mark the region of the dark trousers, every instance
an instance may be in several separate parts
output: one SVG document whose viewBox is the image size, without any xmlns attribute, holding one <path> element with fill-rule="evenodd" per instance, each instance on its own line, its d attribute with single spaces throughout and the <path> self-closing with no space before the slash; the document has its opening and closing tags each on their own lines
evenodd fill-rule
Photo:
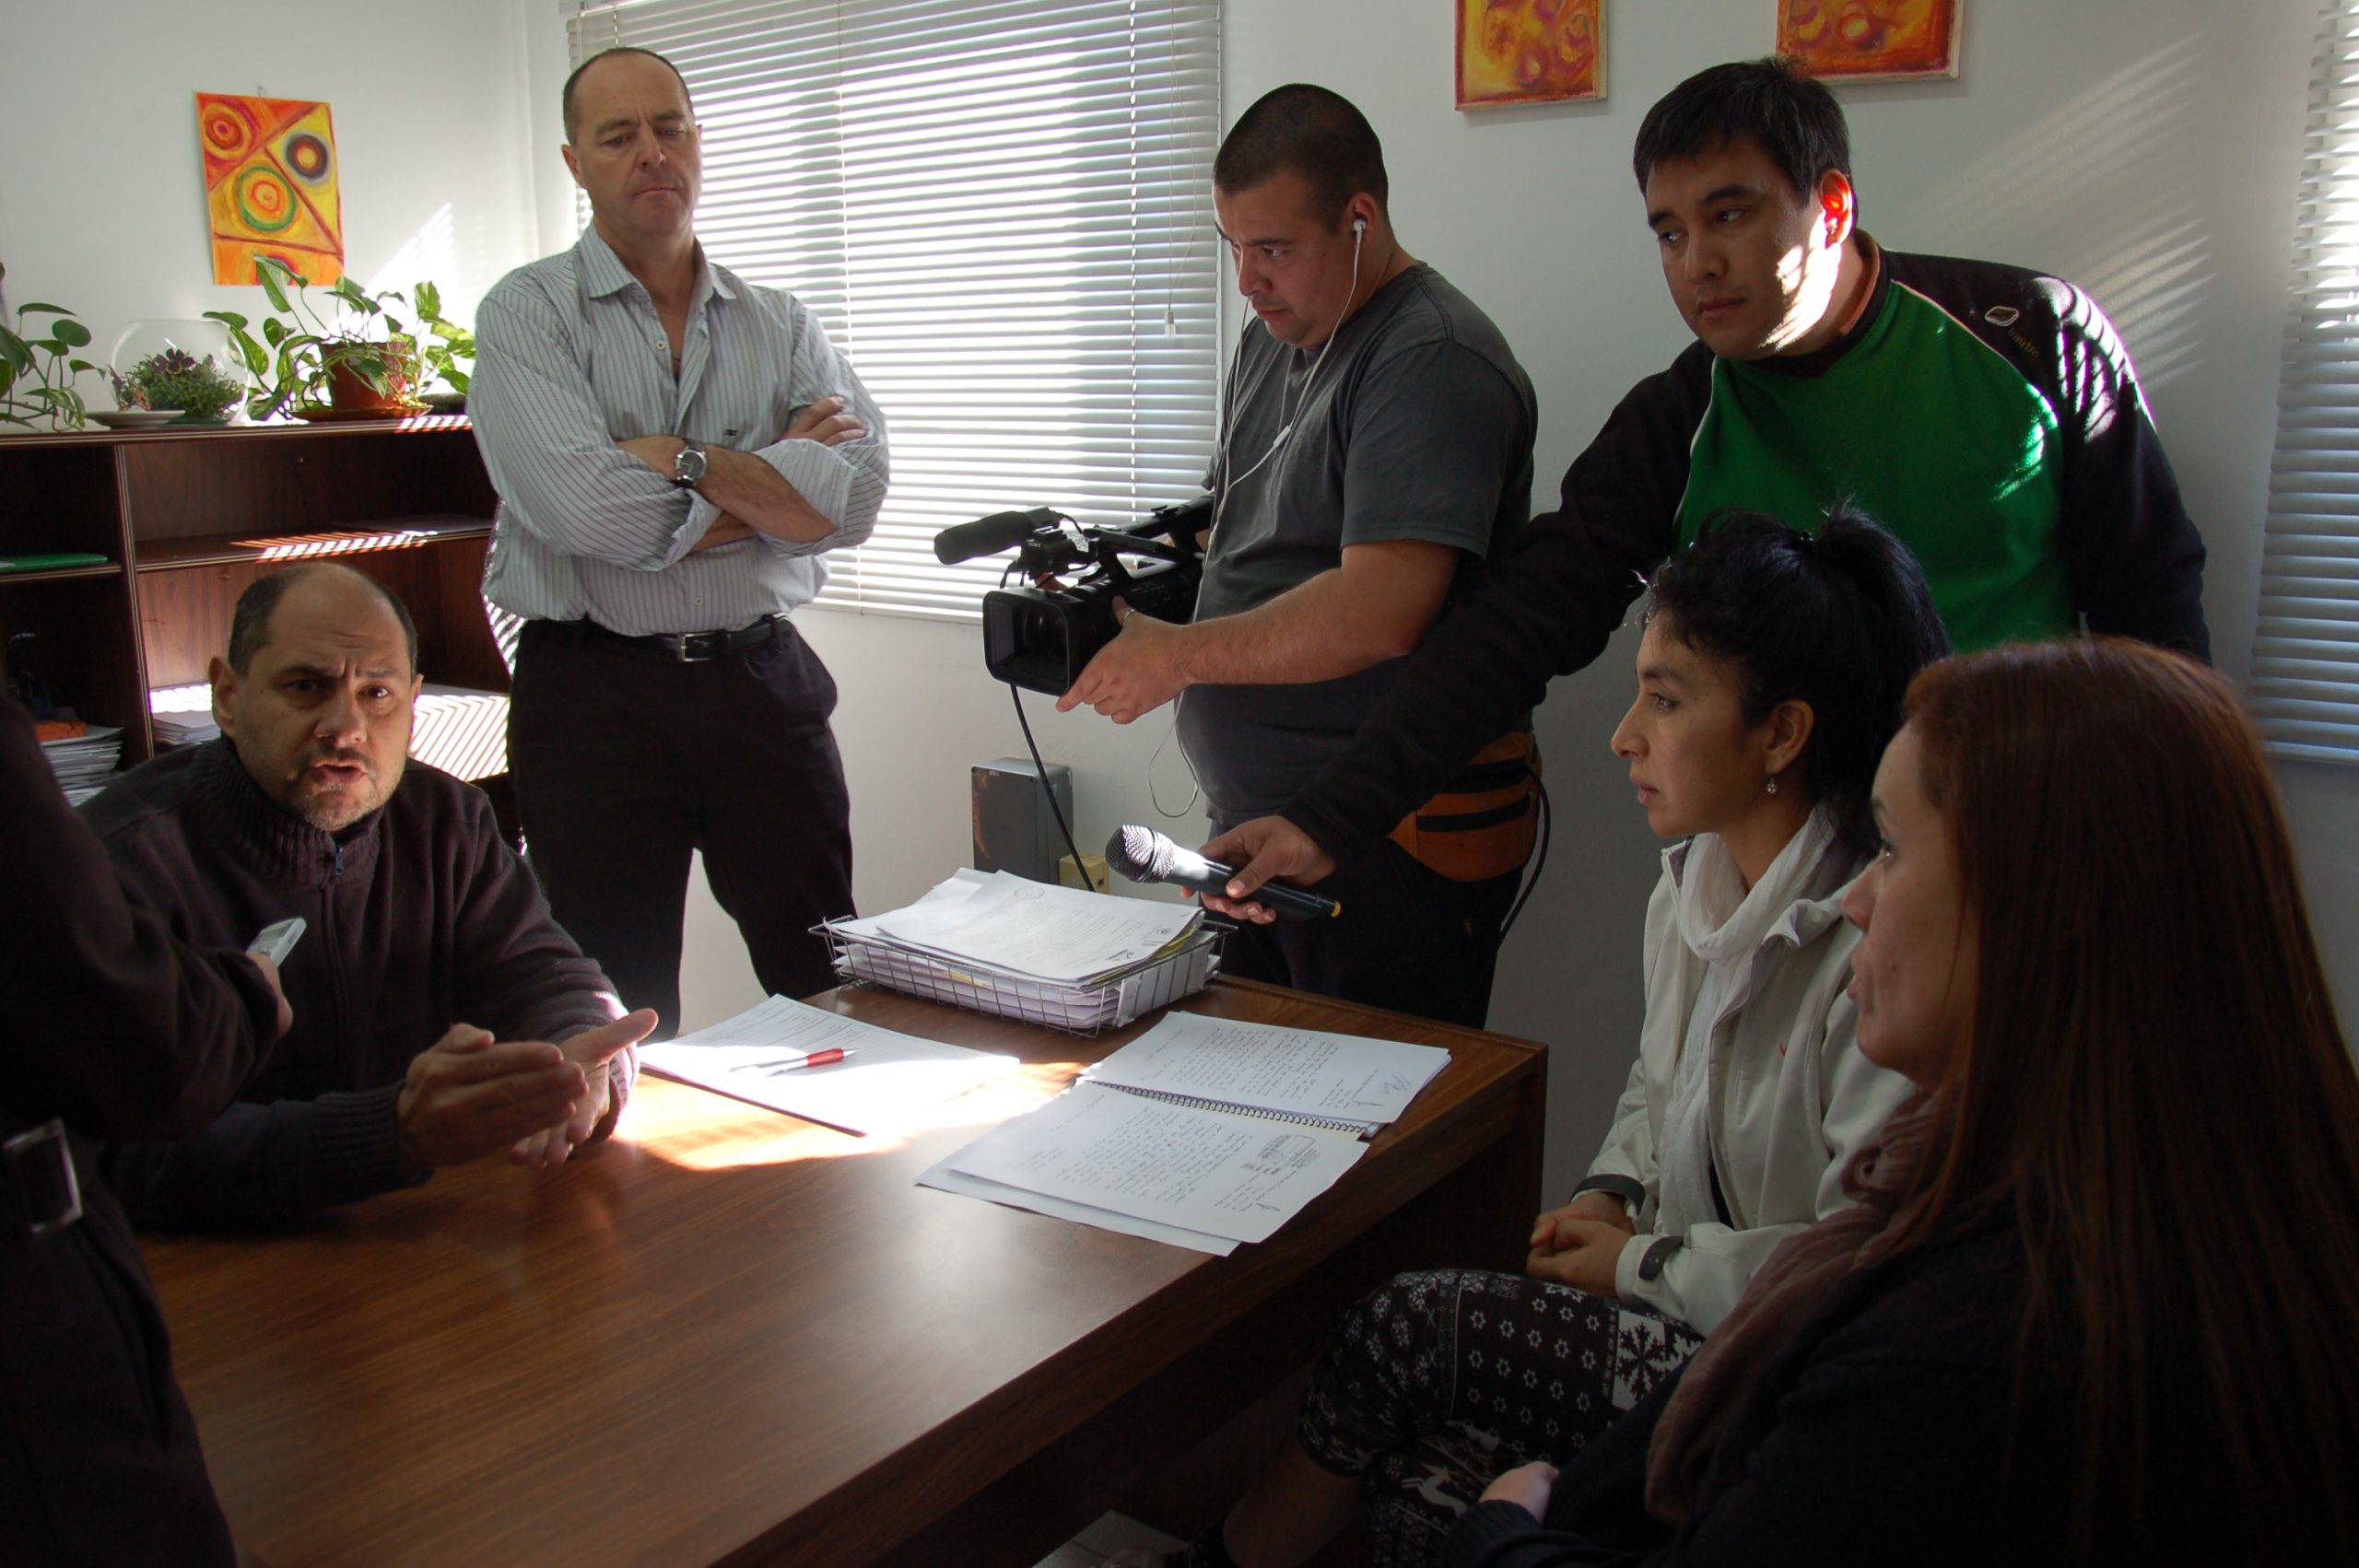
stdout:
<svg viewBox="0 0 2359 1568">
<path fill-rule="evenodd" d="M 215 1498 L 191 1414 L 173 1376 L 169 1339 L 130 1227 L 86 1157 L 81 1163 L 86 1217 L 64 1230 L 31 1239 L 16 1235 L 13 1216 L 0 1220 L 0 1562 L 229 1564 L 236 1558 L 228 1527 Z"/>
<path fill-rule="evenodd" d="M 1281 919 L 1271 926 L 1243 926 L 1225 941 L 1222 964 L 1224 973 L 1479 1029 L 1487 1016 L 1502 921 L 1516 897 L 1521 872 L 1474 883 L 1455 882 L 1431 872 L 1390 839 L 1318 884 L 1315 890 L 1342 906 L 1333 919 Z"/>
<path fill-rule="evenodd" d="M 836 983 L 816 923 L 853 913 L 848 790 L 828 720 L 838 694 L 825 665 L 788 624 L 765 644 L 689 664 L 576 623 L 529 622 L 519 638 L 510 719 L 510 761 L 530 860 L 557 919 L 615 983 L 627 1006 L 654 1008 L 662 1016 L 658 1038 L 677 1031 L 684 912 L 692 850 L 702 850 L 712 893 L 744 936 L 758 980 L 769 993 L 802 998 Z"/>
</svg>

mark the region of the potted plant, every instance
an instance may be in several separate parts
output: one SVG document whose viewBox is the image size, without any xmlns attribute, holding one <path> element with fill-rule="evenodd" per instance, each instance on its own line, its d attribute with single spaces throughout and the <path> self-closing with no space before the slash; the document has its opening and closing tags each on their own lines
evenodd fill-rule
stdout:
<svg viewBox="0 0 2359 1568">
<path fill-rule="evenodd" d="M 428 334 L 420 345 L 427 371 L 453 395 L 447 401 L 452 407 L 464 407 L 476 350 L 473 332 L 442 317 L 438 288 L 431 281 L 420 281 L 411 291 L 421 326 Z M 441 407 L 447 400 L 428 392 L 427 401 Z"/>
<path fill-rule="evenodd" d="M 409 306 L 400 290 L 366 292 L 348 275 L 323 292 L 341 308 L 334 324 L 312 304 L 306 279 L 270 258 L 256 258 L 257 278 L 275 313 L 262 320 L 259 342 L 249 330 L 248 318 L 237 311 L 217 310 L 205 313 L 229 328 L 237 350 L 260 384 L 247 405 L 256 419 L 324 402 L 340 410 L 390 414 L 414 413 L 425 405 L 414 397 L 425 361 L 417 336 L 391 306 Z"/>
<path fill-rule="evenodd" d="M 121 409 L 177 413 L 182 416 L 176 423 L 195 424 L 219 423 L 237 405 L 244 392 L 243 381 L 220 366 L 210 353 L 200 358 L 177 345 L 168 345 L 138 357 L 128 372 L 108 371 Z"/>
<path fill-rule="evenodd" d="M 14 328 L 0 323 L 0 421 L 30 427 L 40 419 L 48 419 L 66 428 L 79 428 L 85 424 L 85 405 L 74 383 L 80 374 L 97 368 L 72 352 L 91 343 L 91 333 L 68 310 L 45 303 L 29 303 L 17 311 Z M 35 315 L 50 316 L 45 336 L 30 336 L 26 318 Z"/>
</svg>

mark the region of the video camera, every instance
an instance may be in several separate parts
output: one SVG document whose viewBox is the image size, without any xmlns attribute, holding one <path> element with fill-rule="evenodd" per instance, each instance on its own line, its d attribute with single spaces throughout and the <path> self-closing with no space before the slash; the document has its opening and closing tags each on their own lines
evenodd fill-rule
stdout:
<svg viewBox="0 0 2359 1568">
<path fill-rule="evenodd" d="M 1048 508 L 998 513 L 944 530 L 934 539 L 936 557 L 946 566 L 1015 547 L 1018 553 L 1002 581 L 1020 572 L 1033 583 L 1055 577 L 1059 586 L 1003 586 L 984 595 L 985 666 L 993 678 L 1053 696 L 1066 692 L 1097 652 L 1118 634 L 1112 602 L 1119 596 L 1136 611 L 1176 623 L 1192 619 L 1203 562 L 1194 538 L 1210 521 L 1214 497 L 1208 495 L 1189 502 L 1156 509 L 1133 531 L 1090 528 Z M 1075 567 L 1086 568 L 1069 579 L 1063 575 Z"/>
</svg>

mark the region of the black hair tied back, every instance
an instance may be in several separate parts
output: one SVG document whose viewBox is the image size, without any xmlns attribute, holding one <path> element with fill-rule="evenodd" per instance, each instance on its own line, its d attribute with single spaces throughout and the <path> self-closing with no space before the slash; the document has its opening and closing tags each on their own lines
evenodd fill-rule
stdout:
<svg viewBox="0 0 2359 1568">
<path fill-rule="evenodd" d="M 1735 671 L 1743 717 L 1756 723 L 1785 701 L 1803 701 L 1813 711 L 1814 728 L 1794 770 L 1810 801 L 1828 807 L 1844 839 L 1864 850 L 1876 841 L 1868 797 L 1883 750 L 1902 721 L 1902 700 L 1917 670 L 1946 655 L 1949 646 L 1920 569 L 1901 541 L 1847 502 L 1837 502 L 1813 534 L 1760 512 L 1725 512 L 1708 521 L 1694 546 L 1667 559 L 1651 579 L 1652 616 L 1662 616 L 1667 634 Z"/>
</svg>

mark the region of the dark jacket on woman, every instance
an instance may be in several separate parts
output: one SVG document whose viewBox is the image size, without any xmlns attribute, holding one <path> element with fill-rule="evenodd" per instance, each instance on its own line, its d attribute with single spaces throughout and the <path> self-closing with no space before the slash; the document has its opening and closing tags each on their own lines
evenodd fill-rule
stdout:
<svg viewBox="0 0 2359 1568">
<path fill-rule="evenodd" d="M 2100 1506 L 2098 1530 L 2084 1553 L 2072 1541 L 2081 1470 L 2074 1357 L 2035 1351 L 2020 1385 L 2016 1374 L 2025 1256 L 2011 1225 L 1915 1247 L 1848 1276 L 1743 1397 L 1706 1471 L 1687 1522 L 1676 1530 L 1648 1514 L 1643 1504 L 1649 1445 L 1675 1382 L 1660 1387 L 1563 1469 L 1543 1524 L 1511 1503 L 1484 1503 L 1464 1515 L 1451 1541 L 1450 1568 L 1771 1564 L 1984 1568 L 2062 1562 L 2242 1562 L 2241 1530 L 2217 1505 L 2219 1457 L 2202 1431 L 2158 1430 L 2154 1462 L 2163 1467 L 2142 1510 Z M 2021 1422 L 2010 1422 L 2020 1392 Z"/>
</svg>

